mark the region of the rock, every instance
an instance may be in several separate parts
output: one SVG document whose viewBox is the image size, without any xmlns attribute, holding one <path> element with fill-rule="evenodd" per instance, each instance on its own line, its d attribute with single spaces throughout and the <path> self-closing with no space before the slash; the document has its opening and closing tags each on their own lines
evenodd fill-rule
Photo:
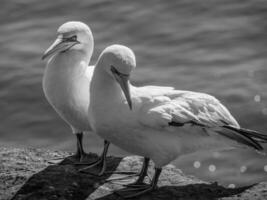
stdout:
<svg viewBox="0 0 267 200">
<path fill-rule="evenodd" d="M 108 200 L 123 199 L 114 192 L 124 188 L 118 181 L 110 181 L 114 178 L 118 178 L 122 176 L 113 172 L 118 171 L 130 171 L 137 172 L 141 167 L 141 157 L 133 156 L 123 158 L 113 157 L 108 157 L 108 170 L 112 173 L 102 177 L 98 177 L 90 174 L 77 171 L 85 166 L 75 165 L 71 162 L 72 157 L 68 157 L 70 154 L 63 152 L 53 152 L 41 149 L 30 149 L 0 148 L 0 199 L 5 200 L 9 199 L 16 200 L 87 200 L 95 199 L 102 200 Z M 214 199 L 220 198 L 223 200 L 235 199 L 233 200 L 253 199 L 260 200 L 267 199 L 267 182 L 251 186 L 233 189 L 221 187 L 216 183 L 208 183 L 193 177 L 184 175 L 180 170 L 171 165 L 167 165 L 160 176 L 159 188 L 155 191 L 135 199 L 154 199 L 152 200 L 166 199 L 170 200 L 175 199 Z M 55 165 L 50 165 L 48 161 L 58 157 L 66 157 L 62 163 Z M 86 161 L 89 163 L 95 161 L 98 157 L 94 154 L 88 154 Z M 89 170 L 90 173 L 97 173 L 97 167 Z M 149 171 L 150 177 L 153 172 L 153 168 L 151 165 Z M 134 180 L 132 178 L 128 178 L 127 184 Z"/>
</svg>

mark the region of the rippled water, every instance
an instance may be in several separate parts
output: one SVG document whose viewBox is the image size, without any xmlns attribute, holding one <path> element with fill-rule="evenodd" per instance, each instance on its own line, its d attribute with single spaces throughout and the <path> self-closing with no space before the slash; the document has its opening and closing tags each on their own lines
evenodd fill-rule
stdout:
<svg viewBox="0 0 267 200">
<path fill-rule="evenodd" d="M 48 104 L 43 95 L 41 85 L 42 76 L 45 65 L 40 58 L 43 52 L 55 38 L 58 26 L 69 20 L 79 20 L 89 24 L 93 32 L 95 40 L 95 48 L 92 63 L 96 61 L 98 55 L 107 45 L 118 43 L 126 45 L 133 49 L 136 54 L 138 67 L 134 73 L 132 80 L 135 85 L 153 84 L 174 86 L 178 89 L 193 90 L 212 94 L 221 100 L 244 127 L 261 131 L 267 131 L 267 34 L 267 2 L 263 0 L 189 0 L 169 1 L 159 0 L 135 1 L 119 0 L 115 1 L 107 0 L 84 1 L 68 0 L 47 1 L 35 0 L 2 0 L 1 4 L 0 19 L 0 105 L 1 111 L 0 120 L 1 124 L 0 135 L 1 144 L 5 145 L 41 147 L 73 151 L 75 147 L 75 140 L 68 127 L 56 114 Z M 183 169 L 185 173 L 192 174 L 207 180 L 217 180 L 221 183 L 243 185 L 267 179 L 267 172 L 263 172 L 267 161 L 266 156 L 259 155 L 254 152 L 242 150 L 236 150 L 219 153 L 209 152 L 198 152 L 193 155 L 178 159 L 175 164 Z M 88 151 L 100 152 L 102 141 L 92 134 L 86 137 L 86 146 Z M 113 148 L 112 154 L 123 154 L 120 150 Z"/>
</svg>

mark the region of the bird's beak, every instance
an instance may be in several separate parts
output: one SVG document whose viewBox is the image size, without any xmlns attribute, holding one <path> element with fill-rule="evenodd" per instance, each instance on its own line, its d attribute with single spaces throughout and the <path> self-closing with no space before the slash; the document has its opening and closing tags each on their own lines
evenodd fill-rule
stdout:
<svg viewBox="0 0 267 200">
<path fill-rule="evenodd" d="M 131 111 L 132 109 L 132 102 L 130 93 L 129 84 L 129 75 L 122 74 L 117 71 L 111 70 L 116 80 L 119 84 L 124 94 L 130 109 Z"/>
<path fill-rule="evenodd" d="M 63 37 L 58 37 L 54 42 L 44 53 L 42 57 L 42 60 L 46 59 L 46 58 L 55 54 L 59 52 L 67 51 L 68 50 L 73 46 L 78 43 L 80 42 L 76 41 L 69 41 L 65 39 L 61 38 Z"/>
</svg>

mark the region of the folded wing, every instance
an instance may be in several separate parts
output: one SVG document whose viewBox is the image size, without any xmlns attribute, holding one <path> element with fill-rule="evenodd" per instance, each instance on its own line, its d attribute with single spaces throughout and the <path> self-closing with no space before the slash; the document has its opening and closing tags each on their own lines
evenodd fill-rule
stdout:
<svg viewBox="0 0 267 200">
<path fill-rule="evenodd" d="M 143 105 L 140 114 L 140 122 L 144 125 L 152 127 L 156 127 L 160 126 L 163 127 L 174 126 L 178 128 L 185 125 L 197 126 L 209 131 L 210 132 L 216 134 L 216 133 L 245 145 L 252 147 L 258 150 L 262 150 L 261 142 L 267 142 L 267 136 L 251 130 L 241 128 L 237 122 L 227 109 L 227 108 L 220 103 L 216 98 L 207 94 L 187 91 L 178 91 L 173 89 L 171 90 L 163 91 L 154 96 L 150 96 L 150 98 L 143 101 Z"/>
</svg>

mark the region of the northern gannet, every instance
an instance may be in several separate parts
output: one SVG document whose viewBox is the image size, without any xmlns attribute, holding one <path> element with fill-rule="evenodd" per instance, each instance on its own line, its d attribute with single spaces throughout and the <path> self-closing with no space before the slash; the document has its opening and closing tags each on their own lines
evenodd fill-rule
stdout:
<svg viewBox="0 0 267 200">
<path fill-rule="evenodd" d="M 174 88 L 169 88 L 153 86 L 135 87 L 128 81 L 132 71 L 136 67 L 135 54 L 128 48 L 121 45 L 112 45 L 104 50 L 98 60 L 95 69 L 92 79 L 90 90 L 90 94 L 89 119 L 91 120 L 93 129 L 98 135 L 130 153 L 136 154 L 144 157 L 146 163 L 151 159 L 155 164 L 155 173 L 150 185 L 140 185 L 143 181 L 146 170 L 142 170 L 139 178 L 136 183 L 136 187 L 128 189 L 127 188 L 122 192 L 134 192 L 123 197 L 134 197 L 155 189 L 163 166 L 169 163 L 178 157 L 187 154 L 203 149 L 223 149 L 227 147 L 249 147 L 259 150 L 263 149 L 260 142 L 267 142 L 267 136 L 251 130 L 241 128 L 238 123 L 225 106 L 220 103 L 215 97 L 207 94 L 188 91 L 175 90 Z"/>
<path fill-rule="evenodd" d="M 58 34 L 57 38 L 54 42 L 45 52 L 42 59 L 53 56 L 48 62 L 43 77 L 43 88 L 45 96 L 50 104 L 63 120 L 68 123 L 77 138 L 77 151 L 76 156 L 80 161 L 84 158 L 85 154 L 83 147 L 82 140 L 84 132 L 92 130 L 90 123 L 88 120 L 89 95 L 89 89 L 92 76 L 94 70 L 94 66 L 88 66 L 93 52 L 94 45 L 94 41 L 92 33 L 89 27 L 84 23 L 76 21 L 71 21 L 65 23 L 59 27 L 57 32 Z M 108 148 L 109 142 L 105 141 L 104 149 L 105 155 Z"/>
</svg>

